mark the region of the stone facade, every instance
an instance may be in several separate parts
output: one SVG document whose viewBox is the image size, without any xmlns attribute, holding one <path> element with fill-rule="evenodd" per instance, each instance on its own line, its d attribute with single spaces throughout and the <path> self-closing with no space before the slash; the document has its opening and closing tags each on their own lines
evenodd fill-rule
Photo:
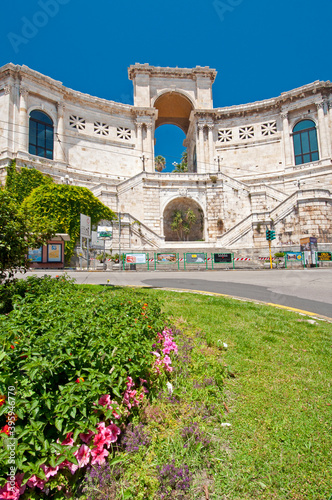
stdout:
<svg viewBox="0 0 332 500">
<path fill-rule="evenodd" d="M 277 236 L 273 246 L 297 245 L 301 236 L 316 236 L 321 243 L 331 243 L 332 137 L 332 83 L 318 81 L 282 94 L 278 97 L 248 104 L 219 108 L 213 108 L 212 88 L 217 72 L 207 66 L 190 69 L 153 67 L 146 64 L 135 64 L 127 70 L 134 87 L 134 106 L 98 98 L 66 88 L 61 83 L 23 66 L 8 64 L 0 68 L 0 176 L 4 179 L 6 165 L 14 158 L 19 166 L 26 165 L 51 175 L 58 182 L 68 181 L 88 188 L 104 203 L 117 212 L 125 213 L 130 230 L 123 245 L 133 248 L 165 248 L 173 244 L 170 220 L 175 207 L 193 207 L 199 222 L 190 239 L 204 240 L 205 248 L 260 248 L 266 246 L 265 227 L 273 223 Z M 164 124 L 178 125 L 186 134 L 184 145 L 188 152 L 188 173 L 159 173 L 154 171 L 154 129 Z M 53 160 L 32 154 L 29 139 L 30 113 L 35 110 L 44 112 L 52 121 L 54 134 Z M 312 124 L 317 142 L 316 156 L 303 156 L 303 163 L 296 158 L 293 141 L 297 139 L 294 127 L 304 122 Z M 305 137 L 302 133 L 302 154 L 306 153 Z"/>
</svg>

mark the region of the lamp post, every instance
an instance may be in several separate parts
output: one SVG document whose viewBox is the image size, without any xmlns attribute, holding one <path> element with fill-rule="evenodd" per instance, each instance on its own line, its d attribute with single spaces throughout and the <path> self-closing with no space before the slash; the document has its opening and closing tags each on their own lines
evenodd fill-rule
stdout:
<svg viewBox="0 0 332 500">
<path fill-rule="evenodd" d="M 218 170 L 216 171 L 220 172 L 220 162 L 224 159 L 222 158 L 218 155 L 214 158 L 215 163 L 216 161 L 218 165 Z"/>
</svg>

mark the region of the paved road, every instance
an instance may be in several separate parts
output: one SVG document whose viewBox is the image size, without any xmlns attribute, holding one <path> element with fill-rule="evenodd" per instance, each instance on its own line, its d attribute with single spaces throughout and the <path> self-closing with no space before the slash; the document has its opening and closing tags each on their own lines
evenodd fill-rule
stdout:
<svg viewBox="0 0 332 500">
<path fill-rule="evenodd" d="M 100 284 L 106 284 L 108 279 L 112 285 L 147 286 L 158 288 L 188 289 L 225 294 L 243 298 L 277 304 L 307 311 L 332 318 L 332 268 L 320 268 L 316 269 L 296 270 L 260 270 L 210 271 L 166 272 L 125 271 L 109 272 L 82 272 L 71 271 L 67 273 L 79 283 Z M 27 274 L 42 274 L 59 275 L 62 271 L 34 271 Z"/>
</svg>

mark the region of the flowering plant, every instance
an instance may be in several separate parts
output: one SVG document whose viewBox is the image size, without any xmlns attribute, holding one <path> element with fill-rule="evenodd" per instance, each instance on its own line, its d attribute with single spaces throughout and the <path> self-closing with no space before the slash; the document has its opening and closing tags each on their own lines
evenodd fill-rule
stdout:
<svg viewBox="0 0 332 500">
<path fill-rule="evenodd" d="M 17 416 L 15 437 L 19 443 L 16 453 L 17 485 L 14 498 L 18 498 L 25 487 L 35 491 L 63 487 L 69 491 L 77 474 L 88 465 L 103 464 L 108 457 L 112 446 L 120 435 L 121 427 L 131 413 L 135 411 L 148 392 L 149 378 L 154 357 L 149 353 L 157 331 L 162 331 L 165 321 L 157 301 L 145 298 L 140 291 L 114 291 L 108 288 L 100 292 L 79 288 L 66 278 L 55 279 L 47 278 L 26 279 L 23 292 L 13 298 L 14 310 L 7 315 L 0 315 L 0 339 L 2 347 L 0 354 L 0 394 L 5 395 L 9 386 L 16 387 Z M 0 446 L 0 491 L 7 496 L 8 452 L 4 446 Z M 0 440 L 7 439 L 9 430 L 6 421 L 7 408 L 6 397 L 0 396 Z"/>
</svg>

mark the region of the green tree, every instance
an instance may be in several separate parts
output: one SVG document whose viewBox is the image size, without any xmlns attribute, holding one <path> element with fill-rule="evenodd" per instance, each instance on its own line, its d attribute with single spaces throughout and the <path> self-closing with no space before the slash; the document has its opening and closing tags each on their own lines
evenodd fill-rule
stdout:
<svg viewBox="0 0 332 500">
<path fill-rule="evenodd" d="M 181 158 L 181 162 L 175 164 L 175 169 L 172 171 L 175 173 L 183 173 L 188 172 L 188 161 L 187 150 L 185 150 L 182 154 Z"/>
<path fill-rule="evenodd" d="M 18 171 L 15 160 L 13 160 L 7 168 L 6 184 L 6 188 L 20 205 L 28 195 L 29 196 L 33 189 L 42 185 L 48 185 L 53 184 L 53 179 L 49 176 L 42 173 L 34 168 L 21 167 Z"/>
<path fill-rule="evenodd" d="M 56 232 L 69 233 L 71 240 L 66 243 L 65 254 L 66 261 L 72 256 L 77 241 L 80 235 L 80 214 L 82 213 L 91 217 L 91 224 L 97 224 L 101 219 L 110 221 L 116 218 L 115 213 L 99 201 L 87 188 L 69 185 L 48 184 L 50 185 L 42 185 L 32 191 L 29 197 L 24 200 L 22 207 L 35 215 L 52 224 Z"/>
<path fill-rule="evenodd" d="M 54 229 L 49 221 L 42 220 L 37 216 L 32 218 L 29 211 L 20 209 L 16 201 L 12 199 L 11 193 L 4 188 L 0 188 L 0 284 L 11 280 L 16 272 L 28 270 L 29 262 L 27 256 L 29 248 L 38 248 L 52 236 Z"/>
<path fill-rule="evenodd" d="M 193 210 L 189 208 L 185 213 L 181 212 L 180 210 L 176 210 L 173 214 L 171 225 L 172 230 L 176 232 L 180 241 L 184 241 L 187 240 L 192 227 L 195 223 L 197 218 Z"/>
<path fill-rule="evenodd" d="M 155 169 L 156 171 L 161 172 L 166 166 L 166 160 L 163 156 L 159 155 L 155 157 Z"/>
</svg>

